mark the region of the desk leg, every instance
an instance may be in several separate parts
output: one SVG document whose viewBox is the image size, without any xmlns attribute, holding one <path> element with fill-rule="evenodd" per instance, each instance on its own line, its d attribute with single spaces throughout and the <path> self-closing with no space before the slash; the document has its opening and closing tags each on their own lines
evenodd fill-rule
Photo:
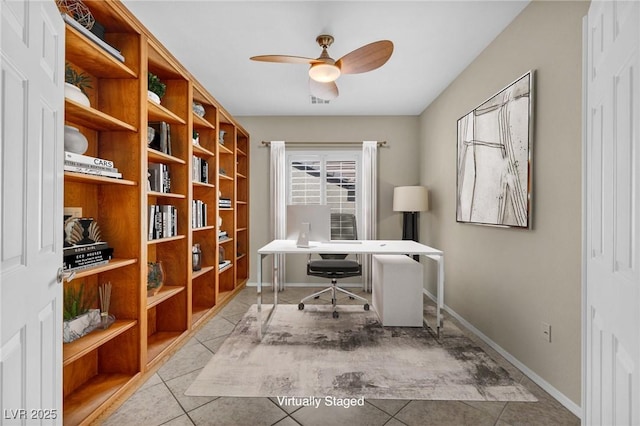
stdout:
<svg viewBox="0 0 640 426">
<path fill-rule="evenodd" d="M 439 337 L 440 328 L 443 327 L 443 319 L 441 311 L 444 307 L 444 256 L 440 256 L 437 260 L 438 265 L 437 282 L 437 321 L 438 335 Z"/>
<path fill-rule="evenodd" d="M 440 338 L 440 330 L 443 326 L 443 316 L 441 311 L 444 307 L 444 255 L 426 255 L 426 257 L 436 261 L 438 270 L 437 269 L 436 308 L 436 329 L 437 337 Z M 427 324 L 425 319 L 425 324 Z"/>
<path fill-rule="evenodd" d="M 277 286 L 274 286 L 274 303 L 267 316 L 263 323 L 262 316 L 262 270 L 263 260 L 267 255 L 263 254 L 259 254 L 257 259 L 258 263 L 257 272 L 257 310 L 258 332 L 258 339 L 262 340 L 263 337 L 274 313 L 277 305 Z"/>
</svg>

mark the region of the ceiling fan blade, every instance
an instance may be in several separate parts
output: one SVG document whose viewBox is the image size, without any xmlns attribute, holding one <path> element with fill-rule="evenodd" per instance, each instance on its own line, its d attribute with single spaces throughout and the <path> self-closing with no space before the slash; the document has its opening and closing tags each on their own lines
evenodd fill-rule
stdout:
<svg viewBox="0 0 640 426">
<path fill-rule="evenodd" d="M 388 40 L 383 40 L 374 42 L 359 48 L 347 54 L 338 60 L 336 64 L 341 70 L 341 74 L 354 74 L 367 72 L 378 68 L 386 63 L 390 57 L 393 51 L 393 43 Z"/>
<path fill-rule="evenodd" d="M 331 100 L 337 98 L 339 94 L 338 88 L 335 82 L 330 82 L 324 83 L 309 79 L 310 89 L 311 94 L 316 97 L 325 100 Z"/>
<path fill-rule="evenodd" d="M 312 64 L 320 61 L 316 60 L 318 59 L 295 56 L 283 55 L 262 55 L 249 58 L 255 61 L 269 62 L 282 63 L 307 64 Z"/>
</svg>

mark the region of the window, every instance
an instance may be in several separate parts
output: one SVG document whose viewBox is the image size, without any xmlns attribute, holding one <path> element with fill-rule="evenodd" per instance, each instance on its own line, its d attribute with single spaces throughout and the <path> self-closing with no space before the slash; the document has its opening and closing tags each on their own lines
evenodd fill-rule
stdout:
<svg viewBox="0 0 640 426">
<path fill-rule="evenodd" d="M 361 192 L 360 175 L 361 151 L 332 150 L 324 152 L 294 151 L 289 151 L 287 155 L 287 188 L 288 204 L 327 204 L 331 209 L 331 213 L 347 213 L 359 218 L 361 203 L 360 196 Z"/>
</svg>

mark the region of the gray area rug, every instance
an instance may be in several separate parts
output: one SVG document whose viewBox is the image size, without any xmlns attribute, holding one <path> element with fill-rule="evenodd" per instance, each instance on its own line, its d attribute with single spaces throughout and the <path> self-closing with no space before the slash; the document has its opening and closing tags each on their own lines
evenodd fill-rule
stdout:
<svg viewBox="0 0 640 426">
<path fill-rule="evenodd" d="M 511 378 L 505 369 L 499 366 L 479 347 L 448 322 L 439 340 L 427 328 L 382 327 L 374 311 L 364 311 L 361 306 L 339 306 L 340 319 L 333 319 L 331 305 L 307 305 L 304 311 L 299 311 L 296 305 L 278 305 L 266 334 L 260 343 L 257 338 L 256 305 L 253 305 L 185 393 L 190 396 L 273 397 L 321 397 L 386 399 L 494 401 L 536 401 L 535 397 Z"/>
</svg>

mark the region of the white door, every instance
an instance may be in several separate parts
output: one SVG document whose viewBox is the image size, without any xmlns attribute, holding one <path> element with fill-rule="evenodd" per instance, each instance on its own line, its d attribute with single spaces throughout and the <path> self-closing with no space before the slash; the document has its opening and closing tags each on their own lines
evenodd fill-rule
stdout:
<svg viewBox="0 0 640 426">
<path fill-rule="evenodd" d="M 1 30 L 1 60 L 0 105 L 2 150 L 0 154 L 1 182 L 0 315 L 0 424 L 62 424 L 62 286 L 56 279 L 58 268 L 62 265 L 63 135 L 64 105 L 64 25 L 54 1 L 0 0 Z"/>
<path fill-rule="evenodd" d="M 640 1 L 620 2 L 598 0 L 591 3 L 588 17 L 586 86 L 587 90 L 586 117 L 586 144 L 585 245 L 586 287 L 584 311 L 584 366 L 583 423 L 589 425 L 640 425 L 640 65 Z"/>
</svg>

